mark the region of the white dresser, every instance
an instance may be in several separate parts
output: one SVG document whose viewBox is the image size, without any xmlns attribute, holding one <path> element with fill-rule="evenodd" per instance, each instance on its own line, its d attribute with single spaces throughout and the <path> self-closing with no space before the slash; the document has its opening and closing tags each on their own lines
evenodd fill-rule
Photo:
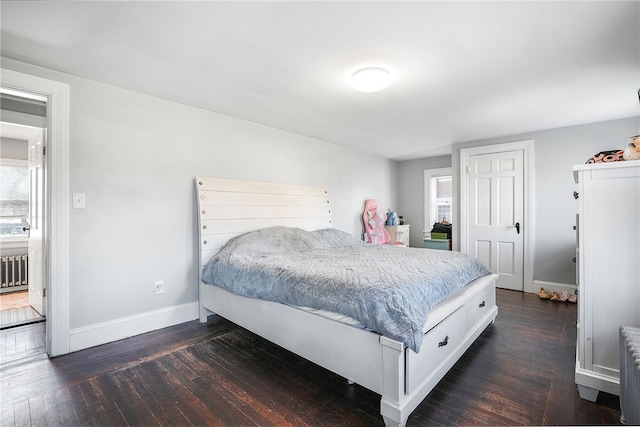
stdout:
<svg viewBox="0 0 640 427">
<path fill-rule="evenodd" d="M 573 166 L 575 179 L 577 183 L 578 213 L 577 235 L 578 315 L 577 352 L 575 379 L 581 398 L 595 402 L 600 391 L 620 395 L 619 378 L 620 361 L 619 348 L 619 329 L 621 325 L 640 327 L 640 161 L 625 161 L 621 162 Z"/>
</svg>

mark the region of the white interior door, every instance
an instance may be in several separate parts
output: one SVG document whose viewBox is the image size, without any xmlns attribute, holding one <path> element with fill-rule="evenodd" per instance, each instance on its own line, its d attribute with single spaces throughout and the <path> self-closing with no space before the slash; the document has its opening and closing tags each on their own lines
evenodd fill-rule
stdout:
<svg viewBox="0 0 640 427">
<path fill-rule="evenodd" d="M 500 274 L 496 285 L 501 288 L 524 291 L 524 238 L 523 227 L 527 226 L 524 222 L 524 163 L 522 150 L 516 150 L 485 154 L 471 155 L 468 159 L 468 241 L 467 247 L 468 253 L 478 258 L 494 273 Z"/>
<path fill-rule="evenodd" d="M 44 137 L 44 133 L 41 129 L 37 134 L 28 140 L 28 163 L 30 184 L 29 203 L 29 227 L 28 250 L 28 290 L 29 304 L 44 317 L 46 304 L 44 302 L 45 294 L 44 290 L 43 257 L 44 208 Z"/>
</svg>

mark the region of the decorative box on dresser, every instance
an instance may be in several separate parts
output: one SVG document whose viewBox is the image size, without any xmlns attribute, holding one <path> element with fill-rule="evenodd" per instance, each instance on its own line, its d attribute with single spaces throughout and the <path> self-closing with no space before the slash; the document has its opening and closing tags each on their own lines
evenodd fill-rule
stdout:
<svg viewBox="0 0 640 427">
<path fill-rule="evenodd" d="M 394 226 L 385 226 L 391 238 L 390 242 L 391 244 L 400 243 L 404 244 L 406 246 L 410 246 L 410 232 L 409 234 L 410 225 L 398 225 Z"/>
<path fill-rule="evenodd" d="M 640 161 L 623 161 L 623 162 L 576 165 L 573 169 L 578 190 L 575 196 L 578 200 L 577 243 L 578 322 L 575 379 L 581 398 L 591 401 L 596 401 L 599 391 L 620 395 L 619 371 L 620 367 L 619 342 L 619 326 L 640 327 Z"/>
</svg>

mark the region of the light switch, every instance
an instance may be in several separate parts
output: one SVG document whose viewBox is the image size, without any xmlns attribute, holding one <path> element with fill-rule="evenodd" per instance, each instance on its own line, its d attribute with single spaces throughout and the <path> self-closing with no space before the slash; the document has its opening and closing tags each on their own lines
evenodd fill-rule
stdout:
<svg viewBox="0 0 640 427">
<path fill-rule="evenodd" d="M 72 205 L 74 209 L 83 209 L 87 206 L 86 205 L 85 193 L 73 193 L 72 197 L 73 201 Z"/>
</svg>

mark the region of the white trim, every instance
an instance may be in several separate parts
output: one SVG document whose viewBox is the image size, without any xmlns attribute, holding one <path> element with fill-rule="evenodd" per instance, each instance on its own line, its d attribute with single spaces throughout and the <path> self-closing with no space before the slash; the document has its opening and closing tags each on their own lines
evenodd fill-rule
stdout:
<svg viewBox="0 0 640 427">
<path fill-rule="evenodd" d="M 109 321 L 72 329 L 69 333 L 70 352 L 72 352 L 134 336 L 197 319 L 199 315 L 199 306 L 198 301 L 184 304 L 173 306 Z"/>
<path fill-rule="evenodd" d="M 21 236 L 22 237 L 0 237 L 0 242 L 3 250 L 16 249 L 24 249 L 26 250 L 28 246 L 28 242 L 26 238 Z"/>
<path fill-rule="evenodd" d="M 40 135 L 46 127 L 46 119 L 42 118 L 45 123 L 41 126 L 34 126 L 13 122 L 7 120 L 3 110 L 2 115 L 2 119 L 0 123 L 1 128 L 0 132 L 2 137 L 24 142 L 25 146 L 28 145 L 29 140 Z M 25 156 L 28 150 L 25 148 Z"/>
<path fill-rule="evenodd" d="M 442 168 L 425 169 L 424 172 L 424 228 L 423 232 L 432 230 L 432 225 L 430 216 L 431 206 L 430 202 L 431 200 L 431 180 L 433 177 L 444 176 L 453 176 L 452 167 L 448 167 Z M 455 210 L 455 199 L 452 199 L 452 206 L 451 204 L 452 214 Z M 449 217 L 450 222 L 454 220 Z"/>
<path fill-rule="evenodd" d="M 534 280 L 533 282 L 535 289 L 532 293 L 537 293 L 541 287 L 545 289 L 548 293 L 556 292 L 560 293 L 564 291 L 567 291 L 575 294 L 578 288 L 577 284 L 567 284 L 563 283 Z"/>
<path fill-rule="evenodd" d="M 39 116 L 6 110 L 1 110 L 2 120 L 4 122 L 12 123 L 32 127 L 41 128 L 41 129 L 46 127 L 47 123 L 46 117 Z"/>
<path fill-rule="evenodd" d="M 20 90 L 16 90 L 6 87 L 2 87 L 4 88 L 0 88 L 0 93 L 21 98 L 30 100 L 31 102 L 36 101 L 39 103 L 45 103 L 49 100 L 46 95 L 37 94 L 29 92 L 26 93 Z"/>
<path fill-rule="evenodd" d="M 460 205 L 459 232 L 461 237 L 457 239 L 461 252 L 468 253 L 468 222 L 466 216 L 468 209 L 467 203 L 468 193 L 467 171 L 469 164 L 469 157 L 475 155 L 519 150 L 523 151 L 524 175 L 524 219 L 523 223 L 524 245 L 523 291 L 533 293 L 537 292 L 533 279 L 533 250 L 534 222 L 533 211 L 534 189 L 533 182 L 534 140 L 525 140 L 513 142 L 466 148 L 460 149 L 460 195 L 459 199 Z"/>
<path fill-rule="evenodd" d="M 14 89 L 39 94 L 47 97 L 47 160 L 48 199 L 47 244 L 45 257 L 48 289 L 47 306 L 47 340 L 46 349 L 50 357 L 69 353 L 69 202 L 70 198 L 69 187 L 69 118 L 70 86 L 66 84 L 2 68 L 0 75 L 0 82 L 3 86 Z"/>
<path fill-rule="evenodd" d="M 5 157 L 0 157 L 0 165 L 5 166 L 17 166 L 24 167 L 26 168 L 28 163 L 26 159 L 17 159 Z"/>
</svg>

